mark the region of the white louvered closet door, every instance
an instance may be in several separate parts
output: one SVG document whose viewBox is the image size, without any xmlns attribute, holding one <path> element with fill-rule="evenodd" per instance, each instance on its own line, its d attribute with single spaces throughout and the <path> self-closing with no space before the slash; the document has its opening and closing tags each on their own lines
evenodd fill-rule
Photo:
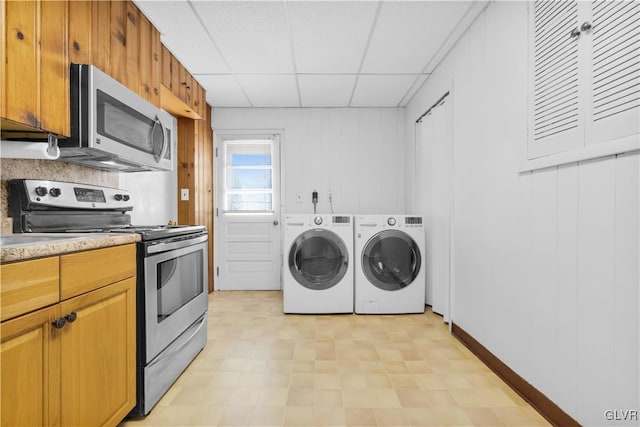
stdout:
<svg viewBox="0 0 640 427">
<path fill-rule="evenodd" d="M 571 34 L 572 30 L 577 27 L 583 7 L 582 2 L 573 1 L 536 1 L 530 7 L 531 45 L 529 91 L 530 95 L 529 134 L 528 158 L 531 159 L 579 147 L 584 144 L 584 118 L 582 97 L 585 84 L 584 74 L 580 72 L 581 53 L 579 47 L 581 37 Z"/>
<path fill-rule="evenodd" d="M 592 26 L 592 85 L 587 135 L 587 144 L 594 144 L 633 136 L 638 134 L 640 127 L 640 1 L 594 1 L 592 5 L 592 14 L 590 22 Z"/>
<path fill-rule="evenodd" d="M 559 1 L 537 0 L 530 7 L 530 96 L 528 160 L 578 149 L 597 148 L 593 152 L 606 155 L 638 148 L 640 131 L 640 2 L 636 0 Z M 595 144 L 609 143 L 610 152 Z"/>
</svg>

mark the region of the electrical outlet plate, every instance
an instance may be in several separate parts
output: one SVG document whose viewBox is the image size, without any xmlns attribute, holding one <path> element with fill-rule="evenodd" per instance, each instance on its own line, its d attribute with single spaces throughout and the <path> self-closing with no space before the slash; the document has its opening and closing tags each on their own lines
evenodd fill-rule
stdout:
<svg viewBox="0 0 640 427">
<path fill-rule="evenodd" d="M 188 201 L 189 199 L 189 190 L 188 188 L 184 188 L 182 189 L 181 190 L 181 201 Z"/>
<path fill-rule="evenodd" d="M 296 195 L 296 203 L 303 203 L 303 201 L 302 194 L 298 193 Z"/>
</svg>

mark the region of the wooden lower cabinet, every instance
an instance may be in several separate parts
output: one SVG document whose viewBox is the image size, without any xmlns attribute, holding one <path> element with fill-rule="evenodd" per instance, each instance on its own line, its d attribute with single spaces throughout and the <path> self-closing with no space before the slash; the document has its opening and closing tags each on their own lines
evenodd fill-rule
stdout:
<svg viewBox="0 0 640 427">
<path fill-rule="evenodd" d="M 59 421 L 60 347 L 59 332 L 51 326 L 51 322 L 60 316 L 60 308 L 58 304 L 2 323 L 0 353 L 1 399 L 1 414 L 0 418 L 2 426 L 31 426 L 60 425 Z"/>
<path fill-rule="evenodd" d="M 30 313 L 2 322 L 0 347 L 1 407 L 0 426 L 116 426 L 135 405 L 136 392 L 136 280 L 134 271 L 133 276 L 67 299 Z M 67 319 L 63 327 L 55 328 L 53 322 L 62 318 Z M 128 253 L 134 245 L 118 247 Z M 101 249 L 87 253 L 104 254 Z M 135 265 L 135 257 L 129 261 Z"/>
<path fill-rule="evenodd" d="M 117 425 L 135 405 L 135 364 L 130 363 L 135 357 L 135 291 L 135 278 L 131 278 L 61 303 L 61 314 L 76 313 L 78 318 L 61 329 L 61 365 L 60 369 L 61 387 L 61 426 L 92 426 Z"/>
</svg>

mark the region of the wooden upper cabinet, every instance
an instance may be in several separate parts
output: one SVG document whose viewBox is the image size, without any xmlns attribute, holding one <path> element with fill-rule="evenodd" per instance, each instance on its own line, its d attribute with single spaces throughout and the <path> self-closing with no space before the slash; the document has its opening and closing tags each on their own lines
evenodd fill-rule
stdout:
<svg viewBox="0 0 640 427">
<path fill-rule="evenodd" d="M 138 91 L 141 96 L 147 100 L 150 100 L 153 86 L 151 79 L 152 46 L 151 33 L 152 25 L 144 15 L 141 14 L 139 28 L 140 52 L 138 68 L 141 84 Z"/>
<path fill-rule="evenodd" d="M 125 71 L 127 43 L 126 28 L 127 2 L 119 1 L 112 1 L 110 9 L 110 38 L 109 67 L 108 74 L 121 83 L 125 84 Z"/>
<path fill-rule="evenodd" d="M 41 1 L 25 2 L 3 2 L 2 6 L 4 27 L 2 48 L 4 60 L 2 73 L 3 95 L 2 118 L 18 124 L 60 135 L 69 135 L 69 58 L 67 49 L 68 5 L 67 1 Z M 11 130 L 14 125 L 3 122 L 3 128 Z"/>
<path fill-rule="evenodd" d="M 161 43 L 160 32 L 155 27 L 151 26 L 151 61 L 150 78 L 151 76 L 150 85 L 152 86 L 151 91 L 151 102 L 155 105 L 159 107 L 161 106 L 160 90 L 162 69 L 161 52 L 162 47 Z"/>
<path fill-rule="evenodd" d="M 194 101 L 198 99 L 197 90 L 197 82 L 193 77 L 167 48 L 162 45 L 161 50 L 162 54 L 159 72 L 162 85 L 161 90 L 161 107 L 176 116 L 185 117 L 198 120 L 202 118 L 201 113 L 198 113 L 194 107 Z"/>
<path fill-rule="evenodd" d="M 40 127 L 58 135 L 70 135 L 69 86 L 69 58 L 67 52 L 67 26 L 59 23 L 66 23 L 68 18 L 68 9 L 69 3 L 65 1 L 43 1 L 41 5 L 40 44 Z"/>
<path fill-rule="evenodd" d="M 181 80 L 180 79 L 180 70 L 182 66 L 179 61 L 174 57 L 176 56 L 171 55 L 171 84 L 170 88 L 172 93 L 182 100 L 180 93 Z"/>
<path fill-rule="evenodd" d="M 2 5 L 4 13 L 4 65 L 3 82 L 4 88 L 3 113 L 1 117 L 39 129 L 40 125 L 37 64 L 39 56 L 38 41 L 39 3 L 33 2 L 3 2 Z"/>
<path fill-rule="evenodd" d="M 137 7 L 131 2 L 127 2 L 126 37 L 127 42 L 126 49 L 126 66 L 125 85 L 129 88 L 138 88 L 140 85 L 140 77 L 138 72 L 134 72 L 138 66 L 140 48 L 139 35 L 139 31 L 140 13 Z"/>
<path fill-rule="evenodd" d="M 0 61 L 0 113 L 2 134 L 40 131 L 39 139 L 46 139 L 46 132 L 64 136 L 70 136 L 69 75 L 69 63 L 92 64 L 158 107 L 164 106 L 162 99 L 162 84 L 179 99 L 172 113 L 200 119 L 194 111 L 201 106 L 193 78 L 174 56 L 162 46 L 158 31 L 132 1 L 37 0 L 33 1 L 0 1 L 0 20 L 3 24 L 1 48 L 4 61 Z"/>
<path fill-rule="evenodd" d="M 193 107 L 196 112 L 197 113 L 204 118 L 206 114 L 206 94 L 204 89 L 194 78 L 194 85 L 195 87 Z"/>
<path fill-rule="evenodd" d="M 109 65 L 109 59 L 111 42 L 111 38 L 110 34 L 111 28 L 110 22 L 111 18 L 111 2 L 107 1 L 92 2 L 92 20 L 91 27 L 92 47 L 91 64 L 96 66 L 104 72 L 108 74 L 110 70 Z"/>
<path fill-rule="evenodd" d="M 161 52 L 161 84 L 171 91 L 173 90 L 172 85 L 172 58 L 173 56 L 164 45 L 162 45 Z"/>
<path fill-rule="evenodd" d="M 69 22 L 73 23 L 68 30 L 68 45 L 69 59 L 71 63 L 80 64 L 88 64 L 92 63 L 92 18 L 93 2 L 89 1 L 70 1 L 68 5 L 69 9 Z"/>
</svg>

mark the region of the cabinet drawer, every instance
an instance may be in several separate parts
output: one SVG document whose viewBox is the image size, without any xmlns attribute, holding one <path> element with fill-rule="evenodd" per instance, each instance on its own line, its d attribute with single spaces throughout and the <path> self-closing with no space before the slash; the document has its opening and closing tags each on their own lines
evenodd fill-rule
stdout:
<svg viewBox="0 0 640 427">
<path fill-rule="evenodd" d="M 135 276 L 136 272 L 136 248 L 134 243 L 129 245 L 119 246 L 65 255 L 60 257 L 60 299 L 64 300 L 124 279 Z"/>
<path fill-rule="evenodd" d="M 0 281 L 1 321 L 59 302 L 59 257 L 46 258 L 0 265 Z"/>
</svg>

